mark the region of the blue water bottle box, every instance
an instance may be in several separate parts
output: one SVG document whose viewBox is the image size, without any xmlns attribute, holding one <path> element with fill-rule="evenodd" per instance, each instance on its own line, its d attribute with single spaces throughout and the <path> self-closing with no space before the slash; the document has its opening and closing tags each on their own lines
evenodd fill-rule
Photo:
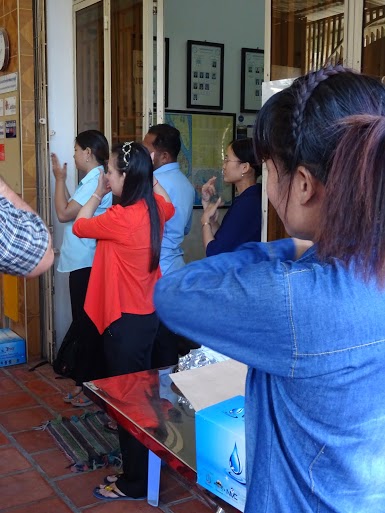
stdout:
<svg viewBox="0 0 385 513">
<path fill-rule="evenodd" d="M 196 446 L 197 468 L 197 482 L 211 492 L 243 512 L 246 498 L 246 467 L 244 407 L 244 396 L 237 396 L 196 412 L 195 416 L 196 422 Z"/>
<path fill-rule="evenodd" d="M 26 362 L 26 347 L 25 340 L 20 337 L 10 329 L 6 328 L 4 329 L 0 329 L 0 367 L 2 367 L 24 363 Z"/>
</svg>

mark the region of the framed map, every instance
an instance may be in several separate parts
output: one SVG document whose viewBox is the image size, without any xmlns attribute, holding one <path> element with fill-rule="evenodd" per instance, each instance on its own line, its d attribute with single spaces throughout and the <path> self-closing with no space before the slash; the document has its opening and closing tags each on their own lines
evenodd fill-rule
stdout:
<svg viewBox="0 0 385 513">
<path fill-rule="evenodd" d="M 233 186 L 223 182 L 222 167 L 227 146 L 235 138 L 235 126 L 236 116 L 232 113 L 215 113 L 183 111 L 165 111 L 165 122 L 178 129 L 181 134 L 181 149 L 178 159 L 181 169 L 194 186 L 195 192 L 194 207 L 202 207 L 201 198 L 201 189 L 205 182 L 213 176 L 217 176 L 216 185 L 217 193 L 222 199 L 226 207 L 231 205 L 233 198 Z"/>
</svg>

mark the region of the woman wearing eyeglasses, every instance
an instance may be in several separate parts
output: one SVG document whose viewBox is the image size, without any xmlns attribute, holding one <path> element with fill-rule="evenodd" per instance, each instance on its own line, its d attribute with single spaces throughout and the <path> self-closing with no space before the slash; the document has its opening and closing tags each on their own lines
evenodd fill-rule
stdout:
<svg viewBox="0 0 385 513">
<path fill-rule="evenodd" d="M 231 206 L 220 224 L 218 220 L 218 210 L 222 200 L 213 201 L 216 195 L 215 183 L 216 177 L 212 177 L 202 188 L 202 204 L 204 211 L 201 219 L 203 244 L 206 250 L 206 257 L 232 251 L 244 243 L 261 240 L 261 209 L 262 185 L 256 182 L 261 173 L 261 169 L 255 162 L 252 139 L 248 138 L 232 141 L 227 148 L 223 163 L 223 178 L 224 182 L 235 186 L 237 194 Z"/>
</svg>

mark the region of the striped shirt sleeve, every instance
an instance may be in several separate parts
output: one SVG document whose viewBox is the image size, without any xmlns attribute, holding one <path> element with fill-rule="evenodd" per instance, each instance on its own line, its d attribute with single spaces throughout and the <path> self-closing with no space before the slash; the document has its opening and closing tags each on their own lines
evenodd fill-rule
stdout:
<svg viewBox="0 0 385 513">
<path fill-rule="evenodd" d="M 0 196 L 0 272 L 15 275 L 28 275 L 38 264 L 43 257 L 48 247 L 49 238 L 48 231 L 44 223 L 37 214 L 30 212 L 18 209 L 10 202 L 5 198 Z"/>
</svg>

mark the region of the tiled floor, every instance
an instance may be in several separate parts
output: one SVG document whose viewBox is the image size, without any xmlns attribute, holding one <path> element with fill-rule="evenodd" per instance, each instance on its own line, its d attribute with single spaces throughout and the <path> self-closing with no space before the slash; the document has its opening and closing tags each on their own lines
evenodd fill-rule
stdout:
<svg viewBox="0 0 385 513">
<path fill-rule="evenodd" d="M 46 364 L 31 372 L 29 368 L 36 362 L 32 362 L 28 365 L 0 369 L 0 513 L 7 513 L 145 513 L 209 513 L 215 510 L 215 505 L 202 497 L 197 488 L 182 481 L 180 477 L 167 468 L 162 468 L 160 504 L 158 508 L 150 507 L 146 501 L 124 501 L 112 502 L 100 501 L 92 496 L 93 487 L 102 482 L 109 470 L 103 469 L 85 473 L 71 473 L 69 463 L 48 432 L 34 429 L 60 413 L 67 416 L 84 413 L 80 409 L 64 403 L 62 399 L 63 393 L 74 383 L 69 380 L 56 379 L 51 366 Z M 236 511 L 231 507 L 225 513 Z"/>
</svg>

